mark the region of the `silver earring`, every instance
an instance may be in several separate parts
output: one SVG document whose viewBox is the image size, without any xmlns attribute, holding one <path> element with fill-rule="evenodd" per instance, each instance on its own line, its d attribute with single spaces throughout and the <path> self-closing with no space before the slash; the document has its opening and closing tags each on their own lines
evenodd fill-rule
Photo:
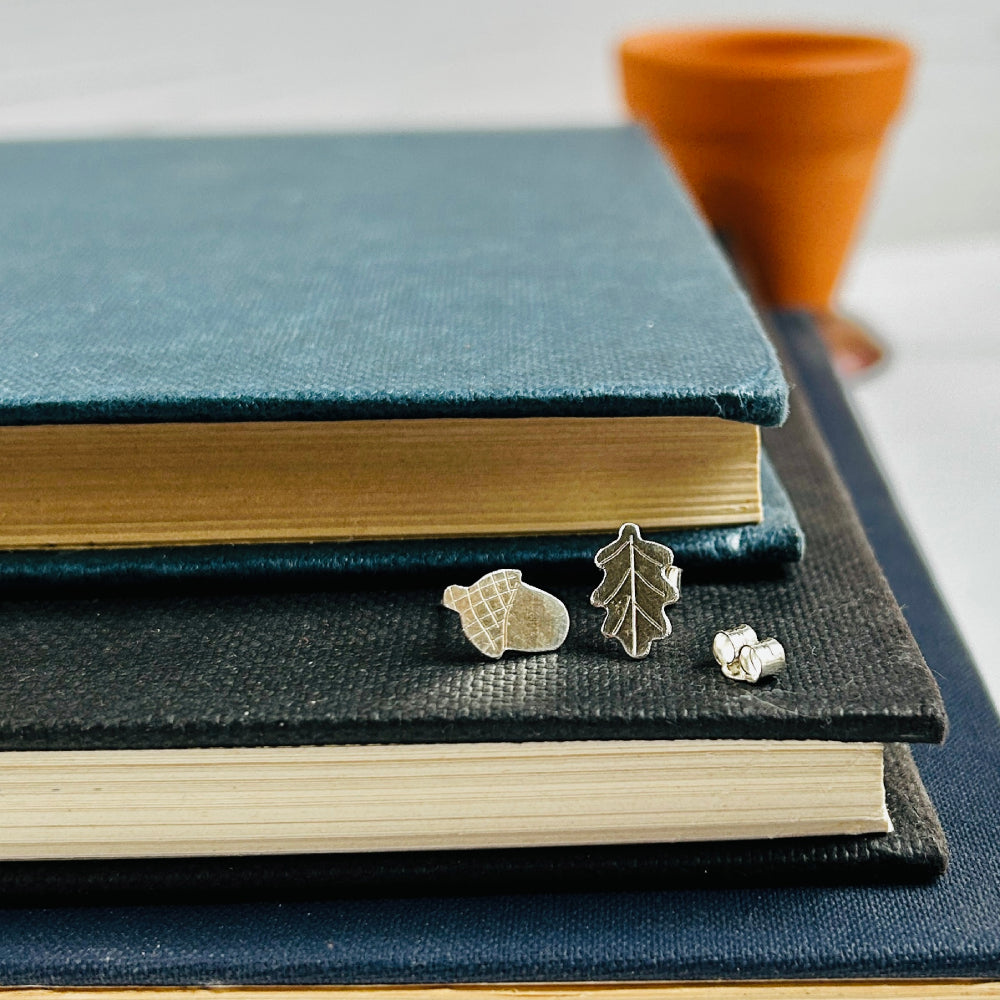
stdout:
<svg viewBox="0 0 1000 1000">
<path fill-rule="evenodd" d="M 619 528 L 618 539 L 596 552 L 595 563 L 605 575 L 590 597 L 592 605 L 607 609 L 601 631 L 607 638 L 618 638 L 630 658 L 645 658 L 649 653 L 652 642 L 669 636 L 673 630 L 664 608 L 679 601 L 681 570 L 673 564 L 673 552 L 669 547 L 642 538 L 640 530 L 635 524 L 627 523 Z"/>
<path fill-rule="evenodd" d="M 786 666 L 785 650 L 780 642 L 773 637 L 758 641 L 756 632 L 749 625 L 744 624 L 716 633 L 712 645 L 713 656 L 720 665 L 724 675 L 731 679 L 755 684 L 762 678 L 779 674 Z"/>
<path fill-rule="evenodd" d="M 740 650 L 739 661 L 742 678 L 751 683 L 756 683 L 763 678 L 776 675 L 785 669 L 786 663 L 785 651 L 781 643 L 774 638 L 768 638 L 756 643 L 745 646 Z"/>
<path fill-rule="evenodd" d="M 569 614 L 564 604 L 551 594 L 522 582 L 520 569 L 500 569 L 485 575 L 469 587 L 450 585 L 443 594 L 444 606 L 459 613 L 464 634 L 480 652 L 491 658 L 498 658 L 508 649 L 526 652 L 548 652 L 560 647 L 569 632 Z"/>
<path fill-rule="evenodd" d="M 743 647 L 757 642 L 757 635 L 754 629 L 745 623 L 738 626 L 716 633 L 712 645 L 712 654 L 721 667 L 724 674 L 732 679 L 743 679 L 740 675 L 739 660 L 740 651 Z"/>
</svg>

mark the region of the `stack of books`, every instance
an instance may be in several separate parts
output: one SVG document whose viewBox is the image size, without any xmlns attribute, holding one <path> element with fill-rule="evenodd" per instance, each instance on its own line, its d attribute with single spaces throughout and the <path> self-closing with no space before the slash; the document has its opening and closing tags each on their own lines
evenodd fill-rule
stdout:
<svg viewBox="0 0 1000 1000">
<path fill-rule="evenodd" d="M 792 393 L 744 295 L 666 167 L 636 130 L 604 129 L 554 132 L 111 142 L 8 146 L 0 212 L 10 236 L 0 255 L 5 325 L 0 350 L 0 454 L 10 474 L 0 497 L 4 639 L 0 677 L 0 889 L 10 905 L 0 966 L 9 984 L 77 985 L 539 982 L 763 977 L 793 915 L 821 926 L 806 889 L 757 890 L 769 906 L 751 915 L 737 886 L 930 883 L 946 869 L 946 840 L 906 744 L 941 742 L 947 725 L 940 694 L 871 550 L 801 389 Z M 673 548 L 686 577 L 671 636 L 638 662 L 604 639 L 588 596 L 601 575 L 588 560 L 628 520 Z M 484 661 L 440 602 L 444 586 L 502 566 L 517 567 L 568 605 L 572 630 L 558 652 Z M 745 621 L 783 641 L 790 663 L 780 678 L 750 687 L 724 678 L 711 656 L 712 634 Z M 698 916 L 719 906 L 716 958 L 697 958 Z M 803 975 L 842 975 L 819 946 Z M 910 890 L 867 887 L 835 892 L 864 901 Z M 40 905 L 58 914 L 50 939 Z"/>
</svg>

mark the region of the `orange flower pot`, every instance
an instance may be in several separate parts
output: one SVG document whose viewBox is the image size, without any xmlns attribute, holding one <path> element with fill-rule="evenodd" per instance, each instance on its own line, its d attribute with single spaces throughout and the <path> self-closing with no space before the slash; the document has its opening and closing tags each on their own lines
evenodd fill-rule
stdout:
<svg viewBox="0 0 1000 1000">
<path fill-rule="evenodd" d="M 900 106 L 911 59 L 909 48 L 897 41 L 863 36 L 788 30 L 693 30 L 650 33 L 627 38 L 620 50 L 626 102 L 632 116 L 649 126 L 683 175 L 713 226 L 725 235 L 738 259 L 749 263 L 761 297 L 770 305 L 827 308 L 859 219 L 884 132 Z"/>
</svg>

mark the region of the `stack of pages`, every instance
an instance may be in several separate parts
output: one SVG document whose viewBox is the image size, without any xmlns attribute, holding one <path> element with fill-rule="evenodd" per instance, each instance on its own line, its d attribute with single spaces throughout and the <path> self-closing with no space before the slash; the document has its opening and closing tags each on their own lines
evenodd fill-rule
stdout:
<svg viewBox="0 0 1000 1000">
<path fill-rule="evenodd" d="M 0 281 L 10 292 L 0 353 L 0 458 L 12 472 L 0 492 L 0 579 L 4 633 L 0 679 L 0 887 L 21 901 L 159 892 L 228 895 L 724 884 L 732 880 L 927 881 L 945 869 L 945 840 L 905 743 L 942 741 L 947 723 L 937 687 L 879 570 L 802 397 L 780 430 L 789 394 L 777 357 L 711 239 L 645 137 L 627 128 L 557 132 L 88 143 L 7 147 Z M 638 662 L 600 634 L 602 615 L 587 599 L 601 577 L 591 558 L 629 520 L 671 547 L 686 576 L 671 635 Z M 567 604 L 572 629 L 559 651 L 486 661 L 464 638 L 442 590 L 507 565 Z M 714 632 L 746 622 L 787 648 L 787 671 L 754 687 L 723 677 L 710 653 Z"/>
</svg>

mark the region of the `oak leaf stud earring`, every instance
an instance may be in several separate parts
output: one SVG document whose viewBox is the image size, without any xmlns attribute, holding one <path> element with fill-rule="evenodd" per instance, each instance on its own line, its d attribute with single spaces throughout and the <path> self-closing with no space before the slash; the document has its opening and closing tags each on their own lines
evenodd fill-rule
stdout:
<svg viewBox="0 0 1000 1000">
<path fill-rule="evenodd" d="M 598 551 L 593 561 L 605 573 L 602 580 L 589 599 L 594 606 L 607 609 L 601 631 L 606 637 L 618 639 L 629 656 L 638 659 L 647 657 L 653 642 L 671 635 L 672 626 L 664 608 L 679 601 L 681 570 L 673 564 L 673 552 L 669 547 L 643 538 L 637 524 L 627 523 L 621 526 L 616 540 Z"/>
</svg>

